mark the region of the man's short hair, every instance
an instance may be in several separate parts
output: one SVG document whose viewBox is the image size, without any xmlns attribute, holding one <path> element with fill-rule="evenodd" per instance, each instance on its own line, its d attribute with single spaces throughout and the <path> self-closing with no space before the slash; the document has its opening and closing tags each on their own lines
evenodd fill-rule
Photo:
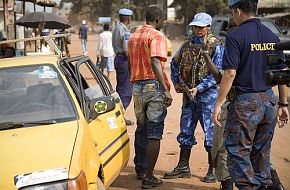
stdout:
<svg viewBox="0 0 290 190">
<path fill-rule="evenodd" d="M 146 14 L 146 21 L 152 22 L 156 20 L 155 19 L 159 17 L 162 18 L 163 18 L 163 13 L 161 9 L 159 7 L 155 6 L 151 6 L 147 9 Z"/>
<path fill-rule="evenodd" d="M 237 8 L 241 10 L 246 14 L 252 15 L 256 15 L 257 11 L 257 1 L 249 0 L 243 0 L 245 1 L 240 1 L 242 2 L 238 3 L 232 7 L 230 8 L 234 9 Z"/>
<path fill-rule="evenodd" d="M 104 31 L 108 31 L 110 29 L 109 24 L 105 23 L 103 27 Z"/>
</svg>

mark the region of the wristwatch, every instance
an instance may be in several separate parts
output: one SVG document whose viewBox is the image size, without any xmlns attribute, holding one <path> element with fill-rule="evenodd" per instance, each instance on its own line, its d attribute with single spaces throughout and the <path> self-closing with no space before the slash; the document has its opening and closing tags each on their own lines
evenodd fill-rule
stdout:
<svg viewBox="0 0 290 190">
<path fill-rule="evenodd" d="M 278 102 L 279 107 L 288 107 L 288 103 L 289 102 L 285 103 Z"/>
</svg>

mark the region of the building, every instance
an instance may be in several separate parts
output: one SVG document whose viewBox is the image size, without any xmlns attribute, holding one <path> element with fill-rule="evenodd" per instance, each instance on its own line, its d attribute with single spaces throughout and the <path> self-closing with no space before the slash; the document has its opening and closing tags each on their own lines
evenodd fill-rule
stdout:
<svg viewBox="0 0 290 190">
<path fill-rule="evenodd" d="M 258 4 L 258 14 L 262 15 L 263 14 L 269 14 L 283 12 L 290 12 L 290 1 L 288 0 L 260 0 Z"/>
<path fill-rule="evenodd" d="M 4 32 L 8 33 L 8 31 L 12 30 L 14 15 L 14 1 L 8 1 L 6 0 L 6 2 L 7 3 L 3 4 L 4 1 L 0 1 L 0 31 L 6 31 Z"/>
</svg>

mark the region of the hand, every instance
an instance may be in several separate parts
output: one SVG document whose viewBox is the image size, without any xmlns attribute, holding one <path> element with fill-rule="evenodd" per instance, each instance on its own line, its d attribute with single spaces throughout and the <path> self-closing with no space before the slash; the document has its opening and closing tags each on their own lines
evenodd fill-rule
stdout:
<svg viewBox="0 0 290 190">
<path fill-rule="evenodd" d="M 167 90 L 166 92 L 165 90 L 163 94 L 164 98 L 164 103 L 166 106 L 167 107 L 171 106 L 173 100 L 171 96 L 169 91 Z"/>
<path fill-rule="evenodd" d="M 191 88 L 193 89 L 189 89 L 190 94 L 194 97 L 194 95 L 195 97 L 198 91 L 197 88 Z"/>
<path fill-rule="evenodd" d="M 178 83 L 174 85 L 175 91 L 178 93 L 182 93 L 183 91 L 183 90 L 180 84 L 178 84 Z"/>
<path fill-rule="evenodd" d="M 221 127 L 222 126 L 220 122 L 221 106 L 220 105 L 216 105 L 212 116 L 213 122 L 219 127 Z"/>
<path fill-rule="evenodd" d="M 285 126 L 288 122 L 289 121 L 289 117 L 288 108 L 286 107 L 279 107 L 277 111 L 277 124 L 279 128 L 281 128 Z"/>
<path fill-rule="evenodd" d="M 97 56 L 96 54 L 97 61 L 98 63 L 101 59 L 101 57 L 98 53 Z"/>
</svg>

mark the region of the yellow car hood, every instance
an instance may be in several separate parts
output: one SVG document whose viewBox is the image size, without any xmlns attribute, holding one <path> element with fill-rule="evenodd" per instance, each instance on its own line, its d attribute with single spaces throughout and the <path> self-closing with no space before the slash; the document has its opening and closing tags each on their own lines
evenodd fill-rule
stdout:
<svg viewBox="0 0 290 190">
<path fill-rule="evenodd" d="M 37 126 L 17 129 L 0 131 L 0 150 L 1 154 L 0 159 L 0 189 L 15 189 L 14 182 L 14 176 L 39 171 L 62 168 L 69 169 L 73 149 L 78 129 L 78 124 L 77 120 L 72 122 L 68 122 L 43 126 Z"/>
</svg>

